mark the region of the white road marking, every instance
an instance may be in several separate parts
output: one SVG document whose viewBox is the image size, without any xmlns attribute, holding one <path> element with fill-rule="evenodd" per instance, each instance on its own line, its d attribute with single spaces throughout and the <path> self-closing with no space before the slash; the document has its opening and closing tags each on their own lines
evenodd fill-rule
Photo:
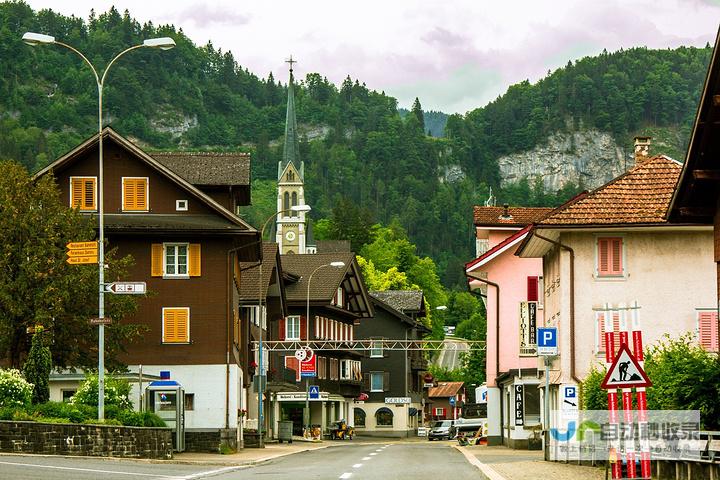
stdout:
<svg viewBox="0 0 720 480">
<path fill-rule="evenodd" d="M 370 457 L 363 457 L 362 460 L 365 461 L 369 460 L 372 458 Z"/>
<path fill-rule="evenodd" d="M 374 456 L 378 454 L 374 452 L 369 454 L 370 456 Z"/>
<path fill-rule="evenodd" d="M 359 468 L 362 467 L 363 464 L 361 463 L 357 463 L 359 464 L 355 464 L 351 467 L 355 468 Z"/>
<path fill-rule="evenodd" d="M 213 476 L 235 470 L 239 470 L 244 468 L 244 466 L 231 466 L 214 470 L 206 471 L 193 474 L 185 476 L 181 476 L 165 477 L 167 478 L 171 478 L 174 480 L 192 480 L 199 479 L 205 477 Z"/>
<path fill-rule="evenodd" d="M 508 480 L 503 476 L 501 475 L 489 465 L 482 462 L 474 455 L 466 450 L 458 446 L 452 446 L 464 455 L 467 461 L 475 466 L 490 480 Z"/>
<path fill-rule="evenodd" d="M 352 475 L 352 473 L 351 472 L 347 472 L 345 473 L 344 473 L 338 478 L 343 479 L 347 479 L 351 477 Z"/>
<path fill-rule="evenodd" d="M 384 450 L 382 449 L 376 449 L 376 452 L 381 452 Z"/>
<path fill-rule="evenodd" d="M 106 470 L 82 468 L 54 466 L 11 462 L 6 462 L 0 461 L 0 464 L 11 465 L 25 467 L 42 468 L 58 470 L 79 471 L 85 472 L 102 473 L 137 476 L 161 478 L 173 478 L 173 476 L 167 475 L 154 474 L 138 473 Z"/>
</svg>

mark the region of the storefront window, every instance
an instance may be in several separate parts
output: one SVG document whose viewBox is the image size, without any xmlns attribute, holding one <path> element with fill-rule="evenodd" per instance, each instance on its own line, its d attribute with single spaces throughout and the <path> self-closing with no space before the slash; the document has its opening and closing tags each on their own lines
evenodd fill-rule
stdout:
<svg viewBox="0 0 720 480">
<path fill-rule="evenodd" d="M 393 415 L 392 411 L 388 408 L 383 407 L 377 410 L 375 415 L 376 417 L 376 426 L 393 426 Z"/>
<path fill-rule="evenodd" d="M 366 418 L 366 414 L 363 409 L 359 408 L 354 408 L 354 426 L 357 427 L 365 427 Z"/>
</svg>

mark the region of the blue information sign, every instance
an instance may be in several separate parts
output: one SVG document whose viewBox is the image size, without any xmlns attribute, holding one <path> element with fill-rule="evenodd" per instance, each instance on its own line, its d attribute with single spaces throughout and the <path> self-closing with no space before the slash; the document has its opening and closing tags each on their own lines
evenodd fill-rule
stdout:
<svg viewBox="0 0 720 480">
<path fill-rule="evenodd" d="M 311 385 L 310 387 L 309 385 L 309 399 L 320 399 L 320 391 L 319 386 L 315 385 Z"/>
</svg>

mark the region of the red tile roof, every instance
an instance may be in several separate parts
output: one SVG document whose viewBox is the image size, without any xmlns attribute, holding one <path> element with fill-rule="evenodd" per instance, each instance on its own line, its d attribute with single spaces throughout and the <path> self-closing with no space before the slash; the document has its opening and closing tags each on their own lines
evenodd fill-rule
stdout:
<svg viewBox="0 0 720 480">
<path fill-rule="evenodd" d="M 627 224 L 651 224 L 666 223 L 666 215 L 670 201 L 681 171 L 681 163 L 664 156 L 655 156 L 632 168 L 622 175 L 586 195 L 581 196 L 554 211 L 537 224 L 541 226 L 564 225 L 604 225 Z"/>
<path fill-rule="evenodd" d="M 428 397 L 451 397 L 456 395 L 462 388 L 464 384 L 463 382 L 438 382 L 438 385 L 429 389 L 428 393 Z"/>
<path fill-rule="evenodd" d="M 513 226 L 524 227 L 541 219 L 551 212 L 553 208 L 537 207 L 510 207 L 508 210 L 511 218 L 503 218 L 504 207 L 488 206 L 474 206 L 474 224 L 478 226 Z"/>
<path fill-rule="evenodd" d="M 495 255 L 503 252 L 503 251 L 524 238 L 532 227 L 528 225 L 528 226 L 515 233 L 490 249 L 483 254 L 465 265 L 466 271 L 470 271 L 474 268 L 483 264 L 489 259 L 494 258 Z"/>
</svg>

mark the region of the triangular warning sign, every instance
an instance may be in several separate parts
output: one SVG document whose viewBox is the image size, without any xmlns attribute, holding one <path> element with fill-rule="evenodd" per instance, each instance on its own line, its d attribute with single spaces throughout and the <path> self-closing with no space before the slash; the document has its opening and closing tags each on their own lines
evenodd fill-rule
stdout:
<svg viewBox="0 0 720 480">
<path fill-rule="evenodd" d="M 639 364 L 630 351 L 626 344 L 622 344 L 618 352 L 601 385 L 602 389 L 628 388 L 637 387 L 650 387 L 652 384 L 644 370 Z"/>
</svg>

